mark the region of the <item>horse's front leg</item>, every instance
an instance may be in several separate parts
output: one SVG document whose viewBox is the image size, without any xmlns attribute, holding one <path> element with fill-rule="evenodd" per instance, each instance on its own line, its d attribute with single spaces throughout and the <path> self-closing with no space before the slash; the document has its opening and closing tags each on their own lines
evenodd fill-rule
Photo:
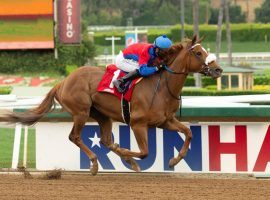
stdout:
<svg viewBox="0 0 270 200">
<path fill-rule="evenodd" d="M 180 122 L 175 118 L 173 118 L 165 123 L 161 128 L 167 129 L 169 130 L 176 131 L 184 133 L 185 137 L 185 140 L 183 145 L 180 151 L 179 152 L 178 156 L 171 159 L 170 158 L 169 167 L 172 167 L 179 163 L 183 157 L 184 158 L 186 156 L 190 143 L 190 142 L 192 138 L 192 134 L 191 130 Z"/>
</svg>

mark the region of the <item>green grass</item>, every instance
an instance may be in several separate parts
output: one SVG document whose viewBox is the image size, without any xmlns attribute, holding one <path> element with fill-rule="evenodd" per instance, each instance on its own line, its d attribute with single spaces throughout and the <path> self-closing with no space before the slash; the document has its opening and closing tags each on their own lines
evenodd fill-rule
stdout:
<svg viewBox="0 0 270 200">
<path fill-rule="evenodd" d="M 11 168 L 14 139 L 14 132 L 15 132 L 14 128 L 0 128 L 0 168 Z M 30 128 L 28 132 L 28 136 L 27 157 L 27 168 L 34 168 L 36 167 L 35 148 L 35 130 L 36 129 Z M 21 138 L 20 149 L 19 161 L 19 165 L 20 167 L 23 163 L 23 155 L 24 135 L 24 129 L 22 132 Z"/>
<path fill-rule="evenodd" d="M 37 20 L 21 20 L 15 21 L 17 20 L 7 21 L 8 20 L 2 21 L 0 19 L 0 41 L 44 41 L 53 40 L 53 20 L 44 18 L 45 19 L 41 18 Z"/>
<path fill-rule="evenodd" d="M 266 43 L 262 41 L 263 42 L 233 42 L 232 45 L 232 52 L 269 52 L 270 50 L 270 42 Z M 210 48 L 210 51 L 214 53 L 216 48 L 216 43 L 214 42 L 206 42 L 202 45 L 206 48 Z M 227 51 L 227 42 L 222 42 L 221 47 L 221 51 L 222 53 L 226 53 Z"/>
<path fill-rule="evenodd" d="M 270 52 L 270 42 L 267 43 L 263 42 L 233 42 L 232 47 L 232 51 L 235 52 Z M 111 46 L 106 46 L 96 45 L 97 53 L 97 55 L 104 54 L 104 51 L 106 47 L 110 56 L 111 54 Z M 216 46 L 215 42 L 202 42 L 203 46 L 207 49 L 210 49 L 210 52 L 214 53 L 216 48 Z M 222 53 L 226 53 L 227 51 L 227 42 L 222 42 L 221 47 L 221 51 Z M 115 54 L 116 54 L 126 46 L 122 45 L 116 45 L 115 48 Z"/>
<path fill-rule="evenodd" d="M 3 129 L 0 129 L 0 168 L 7 168 L 11 167 L 12 154 L 13 150 L 14 132 L 14 128 L 12 132 L 12 129 L 5 128 L 1 128 Z"/>
</svg>

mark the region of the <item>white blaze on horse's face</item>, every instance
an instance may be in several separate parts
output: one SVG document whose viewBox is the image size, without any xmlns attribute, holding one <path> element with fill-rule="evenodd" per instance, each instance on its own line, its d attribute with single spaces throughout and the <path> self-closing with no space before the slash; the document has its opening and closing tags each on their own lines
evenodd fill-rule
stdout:
<svg viewBox="0 0 270 200">
<path fill-rule="evenodd" d="M 216 57 L 215 54 L 211 53 L 209 55 L 208 53 L 208 57 L 207 55 L 205 62 L 205 65 L 208 65 L 213 62 L 216 61 Z"/>
<path fill-rule="evenodd" d="M 191 50 L 196 58 L 201 64 L 201 68 L 199 72 L 205 75 L 210 76 L 214 78 L 220 77 L 222 73 L 223 70 L 217 65 L 216 61 L 216 57 L 214 54 L 210 53 L 207 52 L 205 48 L 200 45 L 202 44 L 197 43 L 190 47 L 189 50 Z M 200 50 L 197 48 L 197 51 L 193 50 L 195 47 L 200 47 Z M 213 65 L 210 67 L 211 63 Z"/>
<path fill-rule="evenodd" d="M 207 67 L 210 63 L 211 63 L 215 61 L 216 61 L 216 57 L 215 54 L 211 53 L 207 53 L 209 52 L 202 46 L 201 46 L 201 44 L 198 43 L 194 45 L 189 49 L 193 49 L 197 46 L 200 46 L 202 47 L 201 48 L 205 53 L 207 56 L 205 59 L 205 62 L 204 62 Z"/>
<path fill-rule="evenodd" d="M 204 47 L 201 46 L 202 50 L 208 55 L 205 60 L 205 65 L 208 65 L 212 62 L 216 61 L 216 59 L 217 59 L 215 54 L 211 53 L 208 53 L 208 51 L 206 51 Z"/>
</svg>

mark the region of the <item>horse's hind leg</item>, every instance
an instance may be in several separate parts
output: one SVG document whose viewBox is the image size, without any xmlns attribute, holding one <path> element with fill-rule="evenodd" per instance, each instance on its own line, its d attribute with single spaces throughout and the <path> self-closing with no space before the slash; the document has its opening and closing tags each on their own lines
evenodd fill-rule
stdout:
<svg viewBox="0 0 270 200">
<path fill-rule="evenodd" d="M 132 157 L 135 157 L 143 159 L 144 158 L 148 155 L 148 137 L 147 133 L 148 129 L 148 126 L 144 124 L 134 124 L 131 126 L 133 131 L 136 138 L 137 143 L 140 151 L 139 152 L 135 152 L 128 149 L 122 148 L 115 144 L 114 147 L 113 146 L 115 152 L 121 156 L 132 159 Z"/>
<path fill-rule="evenodd" d="M 129 157 L 123 156 L 117 151 L 115 150 L 119 147 L 118 146 L 117 144 L 113 144 L 112 135 L 112 120 L 108 117 L 104 115 L 92 107 L 91 109 L 90 116 L 91 117 L 95 119 L 98 123 L 100 127 L 101 137 L 101 143 L 107 147 L 115 153 L 121 157 L 128 163 L 130 164 L 132 169 L 135 171 L 140 171 L 140 168 L 136 161 L 133 158 Z"/>
<path fill-rule="evenodd" d="M 81 138 L 81 133 L 84 126 L 88 118 L 88 116 L 82 115 L 74 115 L 73 118 L 74 124 L 71 132 L 69 136 L 69 139 L 81 149 L 83 150 L 92 162 L 92 165 L 90 171 L 93 174 L 91 175 L 96 175 L 98 171 L 98 168 L 97 157 L 83 142 Z"/>
<path fill-rule="evenodd" d="M 97 121 L 99 125 L 101 134 L 101 143 L 107 147 L 109 148 L 112 143 L 113 143 L 112 138 L 112 122 L 110 118 L 104 115 L 98 111 L 93 107 L 91 107 L 90 113 L 90 117 L 91 117 Z"/>
</svg>

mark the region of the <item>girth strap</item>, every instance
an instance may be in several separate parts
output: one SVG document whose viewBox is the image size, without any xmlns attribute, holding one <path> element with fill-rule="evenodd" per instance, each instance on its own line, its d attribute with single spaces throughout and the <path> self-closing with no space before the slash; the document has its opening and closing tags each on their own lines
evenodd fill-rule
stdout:
<svg viewBox="0 0 270 200">
<path fill-rule="evenodd" d="M 126 100 L 123 98 L 123 94 L 121 100 L 122 116 L 126 124 L 130 124 L 130 103 Z"/>
</svg>

